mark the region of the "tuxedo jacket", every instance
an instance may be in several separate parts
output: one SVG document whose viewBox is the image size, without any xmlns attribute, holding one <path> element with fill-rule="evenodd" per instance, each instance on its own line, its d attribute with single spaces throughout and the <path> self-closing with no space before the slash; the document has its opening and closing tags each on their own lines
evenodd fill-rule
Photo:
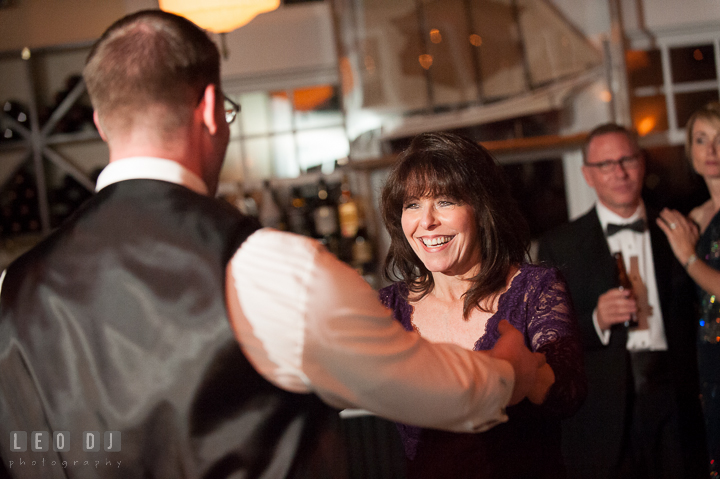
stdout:
<svg viewBox="0 0 720 479">
<path fill-rule="evenodd" d="M 313 394 L 293 394 L 275 387 L 254 370 L 236 341 L 225 306 L 225 269 L 236 249 L 260 225 L 225 203 L 193 192 L 179 185 L 155 180 L 127 180 L 103 188 L 80 211 L 43 242 L 8 267 L 0 296 L 0 457 L 11 477 L 193 478 L 256 477 L 324 477 L 307 471 L 326 466 L 317 454 L 334 441 L 323 442 L 324 422 L 337 415 Z M 66 451 L 31 452 L 31 431 L 67 431 Z M 16 451 L 10 435 L 14 430 L 27 433 L 26 452 Z M 95 451 L 83 451 L 83 432 L 100 432 Z M 115 449 L 108 451 L 104 433 L 116 431 Z"/>
<path fill-rule="evenodd" d="M 588 395 L 585 403 L 576 415 L 563 422 L 563 451 L 567 465 L 578 467 L 612 467 L 618 464 L 624 447 L 632 409 L 631 403 L 634 390 L 630 357 L 626 347 L 627 331 L 622 324 L 612 327 L 609 345 L 602 345 L 591 318 L 599 296 L 610 289 L 618 287 L 615 261 L 610 251 L 595 208 L 583 216 L 550 232 L 540 239 L 538 260 L 558 267 L 565 276 L 578 318 L 584 350 L 585 369 L 588 377 Z M 689 462 L 697 454 L 694 448 L 702 448 L 702 426 L 698 394 L 698 382 L 695 347 L 694 288 L 692 282 L 682 266 L 675 258 L 663 233 L 656 224 L 657 214 L 648 211 L 648 224 L 651 240 L 652 254 L 670 361 L 670 372 L 681 418 L 683 442 L 688 447 L 685 456 Z"/>
</svg>

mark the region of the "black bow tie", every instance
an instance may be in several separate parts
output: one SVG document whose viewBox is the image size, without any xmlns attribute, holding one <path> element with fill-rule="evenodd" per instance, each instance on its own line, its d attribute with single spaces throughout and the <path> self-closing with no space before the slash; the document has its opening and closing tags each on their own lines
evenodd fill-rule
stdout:
<svg viewBox="0 0 720 479">
<path fill-rule="evenodd" d="M 611 236 L 623 229 L 629 229 L 635 231 L 639 233 L 643 233 L 646 229 L 645 219 L 639 219 L 631 223 L 621 224 L 616 224 L 608 223 L 607 228 L 607 235 Z"/>
</svg>

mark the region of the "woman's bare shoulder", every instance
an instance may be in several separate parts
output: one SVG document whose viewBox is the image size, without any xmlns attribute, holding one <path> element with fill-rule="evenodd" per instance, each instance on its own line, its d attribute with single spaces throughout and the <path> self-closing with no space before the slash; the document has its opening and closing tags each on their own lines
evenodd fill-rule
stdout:
<svg viewBox="0 0 720 479">
<path fill-rule="evenodd" d="M 696 223 L 699 227 L 701 232 L 704 231 L 712 219 L 715 213 L 713 203 L 711 199 L 693 209 L 688 215 L 690 219 Z"/>
</svg>

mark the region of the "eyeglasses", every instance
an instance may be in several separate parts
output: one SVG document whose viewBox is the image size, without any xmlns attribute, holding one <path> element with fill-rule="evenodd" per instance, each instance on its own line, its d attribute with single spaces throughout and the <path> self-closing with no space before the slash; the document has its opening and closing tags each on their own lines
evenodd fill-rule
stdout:
<svg viewBox="0 0 720 479">
<path fill-rule="evenodd" d="M 235 120 L 237 115 L 241 110 L 241 106 L 233 101 L 224 94 L 225 118 L 227 123 L 230 124 Z"/>
<path fill-rule="evenodd" d="M 584 166 L 596 168 L 602 173 L 609 173 L 615 170 L 615 166 L 620 166 L 626 170 L 634 170 L 640 167 L 640 155 L 637 154 L 632 156 L 624 156 L 617 160 L 609 160 L 593 163 L 584 163 Z"/>
</svg>

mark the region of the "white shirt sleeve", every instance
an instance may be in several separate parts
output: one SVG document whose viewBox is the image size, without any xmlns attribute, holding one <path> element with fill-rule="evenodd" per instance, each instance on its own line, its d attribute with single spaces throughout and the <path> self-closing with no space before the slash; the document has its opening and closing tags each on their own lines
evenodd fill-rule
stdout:
<svg viewBox="0 0 720 479">
<path fill-rule="evenodd" d="M 609 329 L 604 331 L 600 328 L 597 317 L 597 308 L 593 310 L 592 319 L 595 329 L 602 344 L 606 346 L 609 344 L 610 336 L 611 332 Z"/>
<path fill-rule="evenodd" d="M 407 332 L 378 301 L 376 292 L 351 268 L 338 260 L 316 241 L 297 235 L 264 229 L 249 236 L 228 265 L 227 296 L 229 314 L 239 342 L 249 360 L 264 377 L 278 386 L 293 392 L 313 392 L 333 407 L 366 409 L 389 419 L 415 425 L 464 432 L 482 431 L 507 420 L 505 409 L 514 385 L 514 372 L 508 362 L 491 358 L 485 353 L 469 351 L 450 344 L 431 344 L 415 333 Z"/>
</svg>

